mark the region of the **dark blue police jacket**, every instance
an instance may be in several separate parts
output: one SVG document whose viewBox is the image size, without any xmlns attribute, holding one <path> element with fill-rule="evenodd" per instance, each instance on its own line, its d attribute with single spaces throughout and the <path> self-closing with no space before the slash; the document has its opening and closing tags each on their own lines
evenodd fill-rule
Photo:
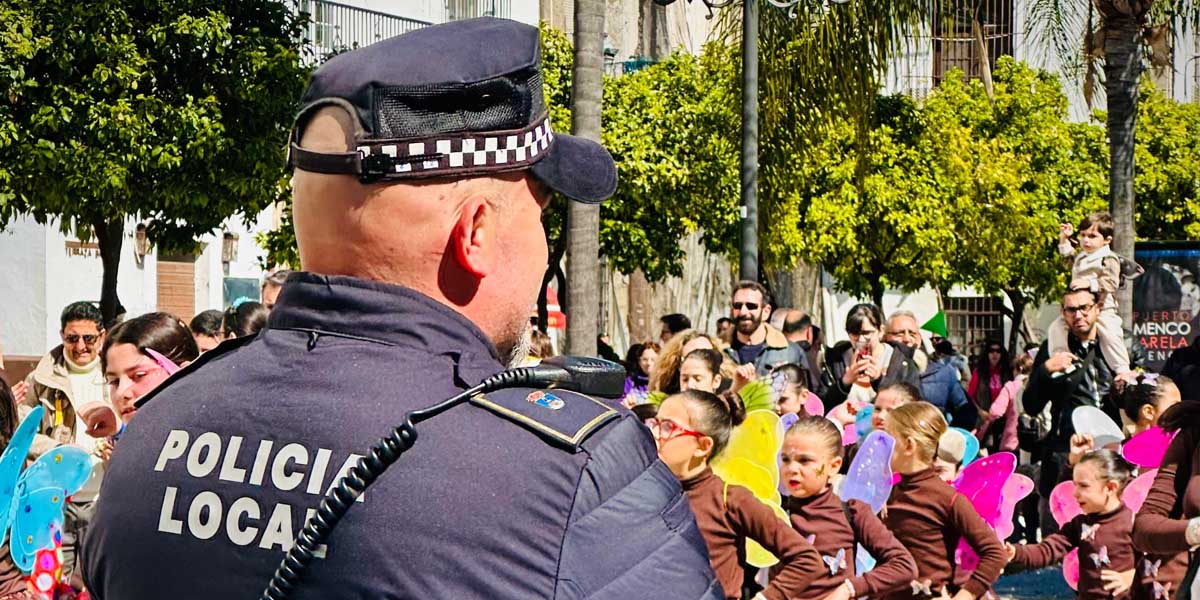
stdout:
<svg viewBox="0 0 1200 600">
<path fill-rule="evenodd" d="M 256 599 L 325 491 L 406 413 L 455 395 L 503 368 L 491 343 L 473 324 L 451 309 L 409 289 L 348 278 L 297 274 L 287 282 L 265 330 L 255 338 L 224 343 L 148 396 L 115 449 L 84 549 L 85 580 L 94 597 L 106 600 Z M 336 529 L 293 598 L 471 598 L 722 598 L 708 561 L 706 548 L 677 480 L 659 460 L 649 432 L 629 412 L 581 395 L 555 390 L 553 402 L 530 389 L 495 392 L 419 425 L 417 444 L 369 488 Z"/>
</svg>

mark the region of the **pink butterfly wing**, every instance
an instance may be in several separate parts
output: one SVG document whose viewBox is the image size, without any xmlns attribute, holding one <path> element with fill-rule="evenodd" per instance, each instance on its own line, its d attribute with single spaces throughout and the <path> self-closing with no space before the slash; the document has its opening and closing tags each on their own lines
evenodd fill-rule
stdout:
<svg viewBox="0 0 1200 600">
<path fill-rule="evenodd" d="M 1052 514 L 1060 527 L 1078 515 L 1082 514 L 1082 510 L 1074 497 L 1075 487 L 1073 481 L 1068 480 L 1060 483 L 1053 489 L 1049 499 L 1049 503 Z"/>
<path fill-rule="evenodd" d="M 1003 490 L 1008 480 L 1013 474 L 1016 464 L 1016 456 L 1007 452 L 1001 452 L 975 461 L 965 467 L 954 484 L 955 489 L 969 500 L 981 518 L 995 529 L 1000 520 Z M 964 538 L 959 543 L 956 553 L 959 565 L 966 570 L 973 570 L 979 564 L 979 558 Z"/>
<path fill-rule="evenodd" d="M 804 409 L 807 414 L 814 416 L 821 416 L 824 412 L 824 407 L 823 403 L 819 397 L 810 391 L 806 391 L 806 397 L 804 401 Z"/>
<path fill-rule="evenodd" d="M 1034 487 L 1034 483 L 1029 477 L 1014 472 L 1005 483 L 1001 495 L 1001 509 L 999 519 L 994 527 L 1000 539 L 1007 539 L 1014 531 L 1013 519 L 1016 505 L 1031 493 Z"/>
<path fill-rule="evenodd" d="M 1121 496 L 1122 501 L 1135 513 L 1139 511 L 1153 485 L 1154 479 L 1157 473 L 1157 469 L 1152 469 L 1141 474 L 1126 485 L 1126 487 Z"/>
<path fill-rule="evenodd" d="M 955 489 L 967 498 L 975 508 L 980 517 L 994 527 L 999 519 L 1002 493 L 1007 482 L 1014 472 L 1016 464 L 1016 456 L 1007 452 L 1001 452 L 975 461 L 963 469 L 954 484 Z"/>
<path fill-rule="evenodd" d="M 1159 427 L 1155 426 L 1127 440 L 1121 450 L 1123 457 L 1128 461 L 1140 467 L 1156 469 L 1160 466 L 1167 449 L 1177 433 L 1168 433 Z"/>
<path fill-rule="evenodd" d="M 1070 587 L 1074 590 L 1078 590 L 1080 562 L 1077 548 L 1072 550 L 1064 557 L 1062 565 L 1062 573 L 1065 580 Z"/>
</svg>

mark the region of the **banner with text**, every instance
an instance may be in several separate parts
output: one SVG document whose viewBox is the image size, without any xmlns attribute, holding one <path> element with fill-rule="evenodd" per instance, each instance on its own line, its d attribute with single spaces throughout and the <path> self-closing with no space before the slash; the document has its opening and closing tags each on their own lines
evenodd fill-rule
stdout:
<svg viewBox="0 0 1200 600">
<path fill-rule="evenodd" d="M 1134 336 L 1148 352 L 1146 369 L 1158 372 L 1174 350 L 1194 343 L 1200 322 L 1200 242 L 1154 242 L 1137 244 L 1136 260 L 1146 271 L 1134 281 Z"/>
</svg>

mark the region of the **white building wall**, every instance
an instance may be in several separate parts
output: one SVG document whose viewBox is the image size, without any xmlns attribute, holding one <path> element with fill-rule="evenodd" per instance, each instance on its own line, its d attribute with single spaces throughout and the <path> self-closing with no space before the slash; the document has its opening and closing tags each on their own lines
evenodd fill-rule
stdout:
<svg viewBox="0 0 1200 600">
<path fill-rule="evenodd" d="M 47 321 L 45 256 L 46 246 L 44 228 L 30 219 L 16 219 L 0 233 L 0 346 L 7 355 L 37 355 L 43 352 L 43 330 Z"/>
</svg>

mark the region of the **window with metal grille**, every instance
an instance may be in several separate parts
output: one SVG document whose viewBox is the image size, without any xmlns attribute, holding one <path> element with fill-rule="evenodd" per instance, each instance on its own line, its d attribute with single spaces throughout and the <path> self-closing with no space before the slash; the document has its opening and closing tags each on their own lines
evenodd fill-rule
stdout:
<svg viewBox="0 0 1200 600">
<path fill-rule="evenodd" d="M 947 297 L 942 300 L 950 340 L 962 354 L 967 355 L 977 352 L 979 346 L 988 341 L 1002 341 L 1004 332 L 1003 299 L 996 297 Z"/>
<path fill-rule="evenodd" d="M 951 69 L 958 68 L 965 72 L 968 78 L 979 78 L 982 74 L 975 24 L 977 20 L 979 29 L 978 34 L 986 48 L 989 65 L 993 68 L 997 59 L 1001 56 L 1013 54 L 1013 0 L 934 0 L 931 33 L 933 57 L 933 79 L 936 86 Z"/>
</svg>

